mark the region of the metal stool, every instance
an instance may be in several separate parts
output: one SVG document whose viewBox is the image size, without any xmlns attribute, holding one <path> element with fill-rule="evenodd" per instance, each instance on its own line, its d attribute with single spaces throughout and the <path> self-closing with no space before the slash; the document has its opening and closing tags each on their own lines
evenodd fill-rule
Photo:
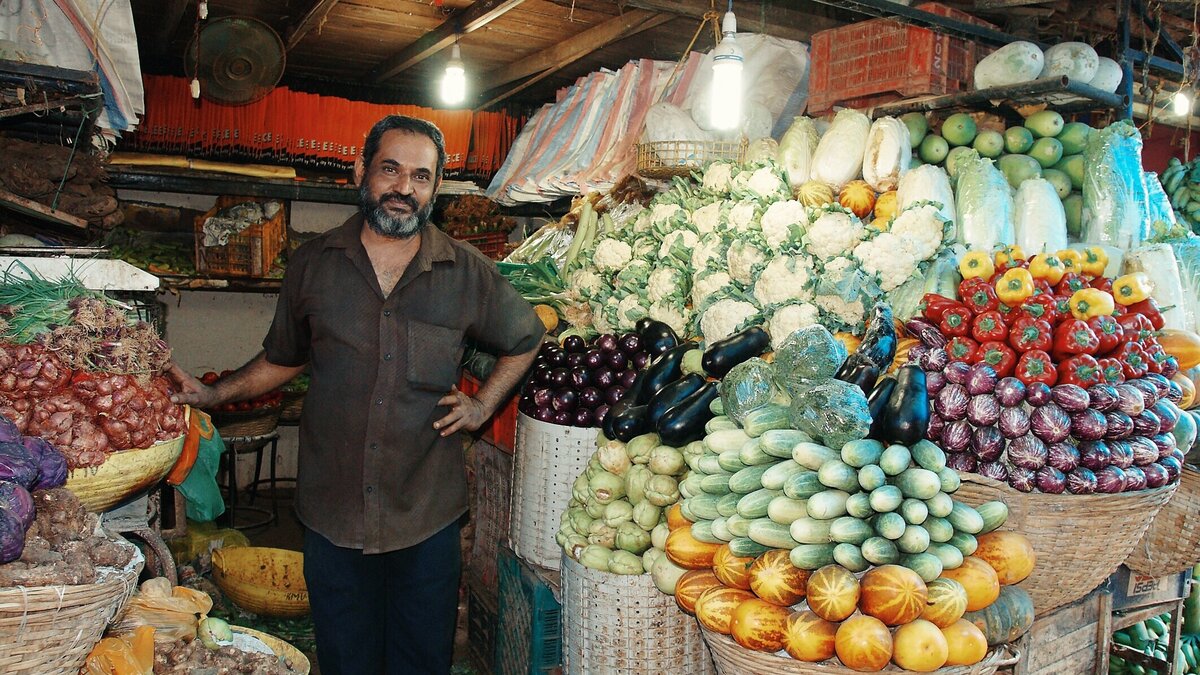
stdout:
<svg viewBox="0 0 1200 675">
<path fill-rule="evenodd" d="M 274 487 L 275 458 L 279 436 L 275 430 L 267 434 L 255 436 L 231 436 L 223 439 L 228 451 L 221 456 L 225 468 L 227 480 L 229 527 L 241 530 L 263 527 L 277 520 L 277 507 L 270 510 L 252 505 L 258 483 L 263 482 L 257 475 L 261 469 L 263 452 L 269 445 L 271 454 L 271 482 Z M 256 455 L 256 469 L 255 478 L 247 487 L 252 488 L 251 505 L 239 505 L 237 478 L 238 456 L 251 453 Z M 248 523 L 238 525 L 236 515 L 239 510 L 261 514 L 261 517 Z"/>
</svg>

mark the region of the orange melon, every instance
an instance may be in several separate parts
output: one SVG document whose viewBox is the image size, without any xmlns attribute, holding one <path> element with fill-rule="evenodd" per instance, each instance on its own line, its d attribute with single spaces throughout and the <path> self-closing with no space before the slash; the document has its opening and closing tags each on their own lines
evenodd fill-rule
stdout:
<svg viewBox="0 0 1200 675">
<path fill-rule="evenodd" d="M 783 648 L 788 634 L 788 618 L 791 613 L 788 608 L 778 606 L 754 597 L 739 604 L 733 613 L 730 628 L 731 637 L 740 645 L 748 649 L 773 653 Z"/>
<path fill-rule="evenodd" d="M 978 547 L 972 555 L 986 562 L 996 571 L 1000 585 L 1013 585 L 1027 578 L 1032 572 L 1036 563 L 1036 555 L 1030 542 L 1025 536 L 1017 532 L 1007 531 L 994 531 L 977 537 Z"/>
<path fill-rule="evenodd" d="M 986 638 L 981 630 L 973 623 L 965 619 L 960 619 L 953 624 L 941 630 L 947 642 L 948 648 L 947 666 L 972 665 L 978 663 L 987 655 L 988 647 Z"/>
<path fill-rule="evenodd" d="M 893 655 L 893 642 L 891 632 L 883 622 L 873 617 L 859 614 L 847 619 L 838 627 L 835 638 L 835 647 L 836 655 L 843 665 L 854 670 L 866 672 L 876 672 L 887 666 Z"/>
<path fill-rule="evenodd" d="M 951 570 L 944 570 L 941 576 L 958 581 L 965 589 L 968 597 L 967 611 L 978 611 L 992 604 L 999 595 L 1000 589 L 999 579 L 995 569 L 984 560 L 975 556 L 966 556 L 961 567 Z"/>
<path fill-rule="evenodd" d="M 754 597 L 749 591 L 721 586 L 707 590 L 700 596 L 695 605 L 696 617 L 702 625 L 710 630 L 724 634 L 730 634 L 733 614 L 736 609 L 741 603 Z"/>
<path fill-rule="evenodd" d="M 795 612 L 790 615 L 787 622 L 787 634 L 785 639 L 784 648 L 790 656 L 800 661 L 809 662 L 819 662 L 832 658 L 835 653 L 835 640 L 838 627 L 837 623 L 826 621 L 810 610 Z"/>
<path fill-rule="evenodd" d="M 714 558 L 713 565 L 713 570 L 717 577 L 726 586 L 747 590 L 751 589 L 750 574 L 750 568 L 755 559 L 747 557 L 738 557 L 733 555 L 727 544 L 720 546 Z"/>
<path fill-rule="evenodd" d="M 674 531 L 681 528 L 690 528 L 692 523 L 682 514 L 681 502 L 677 502 L 667 510 L 667 524 L 670 531 Z"/>
<path fill-rule="evenodd" d="M 760 598 L 777 605 L 789 607 L 805 598 L 810 575 L 809 571 L 797 568 L 792 564 L 787 550 L 776 549 L 767 552 L 757 558 L 750 567 L 749 574 L 750 589 Z"/>
<path fill-rule="evenodd" d="M 906 624 L 918 618 L 927 605 L 928 593 L 926 584 L 916 572 L 900 565 L 885 565 L 869 569 L 860 580 L 861 592 L 859 607 L 863 613 L 879 619 L 889 626 L 896 626 Z"/>
<path fill-rule="evenodd" d="M 862 180 L 854 180 L 845 185 L 839 193 L 838 198 L 838 203 L 851 211 L 860 219 L 866 218 L 874 209 L 876 201 L 876 194 L 869 184 Z"/>
<path fill-rule="evenodd" d="M 931 672 L 942 667 L 948 659 L 948 643 L 940 628 L 927 620 L 917 619 L 897 628 L 893 636 L 893 663 L 906 670 L 917 672 Z"/>
<path fill-rule="evenodd" d="M 957 581 L 949 578 L 939 577 L 927 583 L 928 595 L 928 601 L 919 618 L 930 621 L 940 628 L 945 628 L 960 620 L 966 611 L 968 600 L 965 588 Z"/>
<path fill-rule="evenodd" d="M 860 584 L 853 574 L 840 565 L 833 564 L 820 568 L 809 577 L 806 589 L 809 608 L 820 617 L 828 621 L 837 622 L 845 619 L 855 612 L 860 598 Z"/>
<path fill-rule="evenodd" d="M 665 552 L 668 558 L 677 565 L 685 569 L 707 569 L 712 567 L 714 558 L 721 545 L 700 541 L 692 537 L 690 527 L 682 527 L 673 531 L 668 535 L 665 547 Z"/>
<path fill-rule="evenodd" d="M 674 595 L 678 606 L 685 612 L 694 615 L 696 602 L 705 591 L 723 586 L 712 570 L 691 570 L 684 573 L 677 582 Z"/>
</svg>

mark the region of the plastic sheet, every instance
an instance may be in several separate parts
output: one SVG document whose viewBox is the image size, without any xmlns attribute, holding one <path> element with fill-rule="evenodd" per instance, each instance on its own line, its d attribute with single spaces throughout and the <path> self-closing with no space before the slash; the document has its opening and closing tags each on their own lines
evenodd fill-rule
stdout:
<svg viewBox="0 0 1200 675">
<path fill-rule="evenodd" d="M 1143 176 L 1146 196 L 1145 209 L 1145 217 L 1151 231 L 1159 229 L 1172 229 L 1178 222 L 1173 208 L 1156 173 L 1152 172 L 1144 172 Z"/>
<path fill-rule="evenodd" d="M 866 398 L 859 386 L 838 380 L 826 379 L 804 383 L 795 394 L 789 410 L 789 418 L 795 428 L 821 441 L 830 448 L 839 449 L 847 443 L 866 437 L 872 422 Z"/>
<path fill-rule="evenodd" d="M 154 626 L 156 639 L 160 641 L 173 641 L 179 639 L 195 639 L 199 616 L 208 614 L 212 607 L 212 599 L 204 592 L 180 586 L 172 587 L 167 579 L 160 577 L 143 582 L 137 595 L 130 601 L 124 614 L 109 628 L 109 634 L 118 637 L 133 633 L 140 625 Z"/>
<path fill-rule="evenodd" d="M 1190 329 L 1195 330 L 1199 327 L 1197 319 L 1200 315 L 1200 238 L 1189 234 L 1184 238 L 1170 242 L 1178 265 L 1178 269 L 1181 281 L 1184 301 L 1188 306 L 1193 319 L 1193 324 Z"/>
<path fill-rule="evenodd" d="M 828 378 L 835 374 L 847 357 L 847 350 L 843 343 L 833 336 L 828 329 L 821 325 L 814 325 L 797 330 L 787 337 L 775 354 L 775 368 L 777 380 L 794 398 L 801 387 L 801 381 Z"/>
<path fill-rule="evenodd" d="M 1091 135 L 1084 155 L 1083 200 L 1083 240 L 1089 243 L 1106 245 L 1124 249 L 1134 248 L 1150 235 L 1143 210 L 1147 199 L 1141 162 L 1142 140 L 1135 126 L 1125 121 L 1119 121 Z"/>
<path fill-rule="evenodd" d="M 1010 245 L 1015 242 L 1015 234 L 1011 188 L 1004 176 L 994 165 L 992 160 L 979 157 L 975 152 L 968 152 L 959 161 L 958 166 L 956 210 L 957 216 L 957 241 L 970 249 L 990 251 L 1000 244 Z"/>
<path fill-rule="evenodd" d="M 719 392 L 726 415 L 740 424 L 745 414 L 767 405 L 779 393 L 774 381 L 774 371 L 771 365 L 759 358 L 752 358 L 736 366 L 720 381 Z"/>
</svg>

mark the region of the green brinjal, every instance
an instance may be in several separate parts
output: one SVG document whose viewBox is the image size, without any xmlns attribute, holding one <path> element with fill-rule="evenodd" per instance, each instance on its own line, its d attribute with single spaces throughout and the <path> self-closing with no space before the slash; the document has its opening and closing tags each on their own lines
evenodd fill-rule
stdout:
<svg viewBox="0 0 1200 675">
<path fill-rule="evenodd" d="M 874 306 L 868 328 L 855 352 L 871 361 L 882 371 L 886 370 L 891 364 L 895 356 L 898 341 L 895 329 L 892 310 L 886 303 L 880 302 Z"/>
<path fill-rule="evenodd" d="M 883 427 L 884 441 L 910 446 L 923 439 L 927 430 L 930 415 L 925 373 L 918 364 L 909 364 L 900 368 L 897 374 L 895 387 L 883 412 Z"/>
<path fill-rule="evenodd" d="M 770 346 L 770 336 L 760 327 L 754 326 L 710 345 L 704 354 L 701 362 L 704 370 L 708 375 L 717 378 L 723 377 L 735 366 L 749 359 L 763 354 Z"/>
<path fill-rule="evenodd" d="M 711 381 L 704 384 L 701 388 L 679 403 L 665 412 L 659 420 L 657 430 L 663 444 L 672 447 L 681 448 L 691 442 L 703 439 L 705 435 L 705 425 L 715 416 L 710 407 L 711 403 L 718 398 L 718 381 Z"/>
<path fill-rule="evenodd" d="M 870 396 L 880 373 L 880 367 L 865 355 L 856 352 L 850 355 L 835 374 L 835 379 L 856 385 L 863 391 L 864 395 Z"/>
</svg>

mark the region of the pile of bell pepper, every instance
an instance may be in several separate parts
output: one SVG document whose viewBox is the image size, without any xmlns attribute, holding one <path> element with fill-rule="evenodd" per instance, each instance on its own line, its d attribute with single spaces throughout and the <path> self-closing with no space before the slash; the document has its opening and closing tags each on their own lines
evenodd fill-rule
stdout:
<svg viewBox="0 0 1200 675">
<path fill-rule="evenodd" d="M 1073 384 L 1086 388 L 1099 383 L 1116 384 L 1155 372 L 1170 378 L 1180 369 L 1177 360 L 1163 349 L 1154 334 L 1163 327 L 1163 316 L 1151 295 L 1153 288 L 1147 276 L 1138 272 L 1113 279 L 1103 276 L 1108 257 L 1099 246 L 1081 250 L 1070 249 L 1028 257 L 1015 245 L 995 252 L 975 251 L 965 254 L 958 265 L 963 278 L 957 299 L 934 294 L 925 295 L 921 304 L 922 317 L 945 337 L 949 361 L 989 364 L 999 377 L 1014 376 L 1024 383 Z"/>
</svg>

